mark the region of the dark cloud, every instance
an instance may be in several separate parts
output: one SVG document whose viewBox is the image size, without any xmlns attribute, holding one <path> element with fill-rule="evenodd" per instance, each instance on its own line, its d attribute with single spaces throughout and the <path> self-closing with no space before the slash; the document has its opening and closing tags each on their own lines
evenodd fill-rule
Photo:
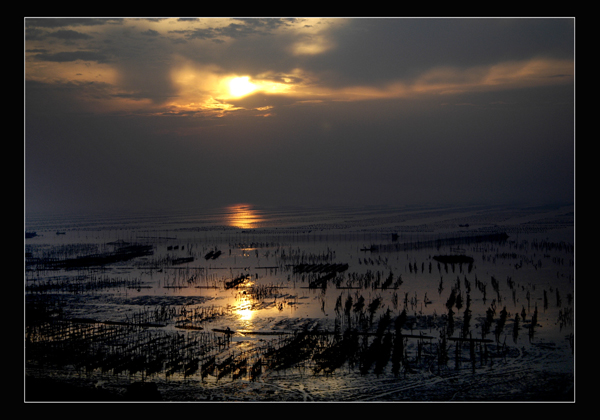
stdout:
<svg viewBox="0 0 600 420">
<path fill-rule="evenodd" d="M 60 30 L 53 32 L 49 33 L 48 36 L 51 37 L 69 41 L 76 40 L 83 40 L 92 39 L 93 37 L 87 34 L 86 34 L 72 30 Z"/>
<path fill-rule="evenodd" d="M 46 35 L 47 35 L 47 31 L 41 29 L 35 28 L 26 28 L 25 33 L 25 37 L 26 41 L 30 41 L 41 40 L 45 39 Z"/>
<path fill-rule="evenodd" d="M 79 26 L 96 26 L 108 24 L 122 24 L 124 19 L 114 18 L 26 18 L 25 20 L 26 28 L 51 28 Z"/>
<path fill-rule="evenodd" d="M 151 37 L 156 37 L 160 35 L 159 32 L 151 29 L 145 30 L 147 31 L 142 32 L 142 34 Z"/>
<path fill-rule="evenodd" d="M 286 19 L 271 19 L 273 18 L 263 19 L 253 18 L 251 19 L 237 19 L 227 25 L 219 27 L 198 28 L 186 30 L 177 30 L 169 31 L 170 33 L 183 35 L 190 40 L 196 39 L 205 40 L 222 41 L 223 38 L 229 38 L 238 39 L 256 35 L 268 35 L 273 33 L 279 27 L 288 25 L 294 20 Z"/>
<path fill-rule="evenodd" d="M 199 39 L 203 40 L 208 39 L 213 39 L 217 37 L 218 33 L 212 28 L 197 28 L 199 29 L 187 30 L 174 30 L 168 32 L 175 34 L 180 34 L 184 35 L 188 39 Z"/>
<path fill-rule="evenodd" d="M 398 78 L 411 80 L 431 68 L 444 66 L 460 68 L 493 64 L 500 61 L 530 59 L 536 57 L 572 58 L 574 53 L 574 36 L 572 19 L 393 19 L 357 19 L 350 25 L 336 27 L 332 34 L 336 47 L 330 53 L 311 57 L 306 62 L 314 71 L 320 71 L 329 82 L 338 85 L 361 83 L 383 84 Z"/>
<path fill-rule="evenodd" d="M 49 53 L 40 53 L 35 55 L 36 59 L 41 61 L 60 62 L 70 62 L 79 60 L 86 61 L 92 61 L 101 63 L 105 63 L 109 61 L 107 56 L 105 54 L 93 51 L 63 51 L 65 52 Z"/>
</svg>

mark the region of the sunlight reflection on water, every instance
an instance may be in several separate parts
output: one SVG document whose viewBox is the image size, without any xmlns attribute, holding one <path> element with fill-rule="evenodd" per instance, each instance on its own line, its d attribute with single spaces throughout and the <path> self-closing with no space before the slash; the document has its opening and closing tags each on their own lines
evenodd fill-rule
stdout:
<svg viewBox="0 0 600 420">
<path fill-rule="evenodd" d="M 224 216 L 225 218 L 224 223 L 229 226 L 244 229 L 248 229 L 256 227 L 258 223 L 262 222 L 263 218 L 257 210 L 250 204 L 235 204 L 225 208 Z"/>
</svg>

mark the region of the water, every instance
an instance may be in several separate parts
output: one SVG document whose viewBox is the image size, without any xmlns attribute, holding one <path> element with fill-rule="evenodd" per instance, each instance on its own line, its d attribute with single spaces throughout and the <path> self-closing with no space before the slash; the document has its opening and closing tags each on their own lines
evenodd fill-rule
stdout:
<svg viewBox="0 0 600 420">
<path fill-rule="evenodd" d="M 511 225 L 506 223 L 506 214 L 519 222 L 527 211 L 509 213 L 502 209 L 389 209 L 385 208 L 347 209 L 263 209 L 244 204 L 201 213 L 155 214 L 99 218 L 33 219 L 28 225 L 28 231 L 37 231 L 37 236 L 26 241 L 26 249 L 34 253 L 42 249 L 70 245 L 75 254 L 82 244 L 95 244 L 99 250 L 106 250 L 109 243 L 120 242 L 151 244 L 154 248 L 153 256 L 113 270 L 136 276 L 145 287 L 126 291 L 128 295 L 162 295 L 207 296 L 227 301 L 231 306 L 230 291 L 215 292 L 212 288 L 222 286 L 225 281 L 244 275 L 251 277 L 255 284 L 276 286 L 296 297 L 292 316 L 331 317 L 340 294 L 353 297 L 363 294 L 368 301 L 379 297 L 396 310 L 408 299 L 414 312 L 426 314 L 444 314 L 449 291 L 457 287 L 476 289 L 475 282 L 486 283 L 486 296 L 473 290 L 471 294 L 473 309 L 481 310 L 495 298 L 498 306 L 508 304 L 513 314 L 543 299 L 543 288 L 554 296 L 562 287 L 564 299 L 573 289 L 573 271 L 567 248 L 567 262 L 559 255 L 562 264 L 557 266 L 543 249 L 531 249 L 531 240 L 545 241 L 548 235 L 547 229 L 540 233 L 521 223 Z M 350 267 L 337 277 L 337 293 L 304 289 L 315 275 L 290 273 L 289 266 L 300 264 L 344 263 Z M 449 241 L 453 237 L 467 238 L 488 235 L 492 229 L 510 231 L 510 240 L 502 243 L 487 242 L 452 245 Z M 431 258 L 437 254 L 466 254 L 475 258 L 474 268 L 442 265 Z M 381 290 L 372 284 L 381 283 L 389 276 L 396 282 L 401 277 L 402 286 L 393 290 Z M 205 259 L 206 253 L 218 248 L 222 253 L 217 259 Z M 194 259 L 177 266 L 168 266 L 168 262 L 178 258 Z M 493 292 L 492 277 L 502 286 L 502 292 Z M 529 292 L 528 304 L 524 305 L 522 294 L 526 287 Z M 434 239 L 443 245 L 438 249 L 426 244 Z M 378 245 L 378 251 L 367 250 L 373 245 Z M 372 277 L 370 288 L 363 283 Z M 499 229 L 498 218 L 506 224 Z M 538 217 L 546 218 L 547 214 L 537 212 Z M 160 276 L 156 271 L 166 265 Z"/>
<path fill-rule="evenodd" d="M 68 258 L 112 251 L 125 243 L 151 245 L 153 253 L 105 266 L 47 270 L 27 264 L 25 283 L 28 299 L 60 299 L 64 318 L 89 318 L 97 322 L 130 322 L 142 314 L 157 325 L 158 330 L 174 334 L 191 325 L 203 333 L 228 328 L 236 333 L 228 338 L 237 345 L 258 346 L 273 332 L 321 331 L 330 333 L 351 328 L 373 332 L 386 312 L 394 319 L 404 310 L 410 317 L 404 332 L 440 338 L 440 324 L 447 325 L 450 316 L 454 323 L 450 336 L 492 339 L 516 349 L 530 348 L 539 343 L 553 343 L 569 356 L 569 338 L 573 335 L 574 280 L 573 207 L 524 208 L 488 207 L 442 208 L 386 208 L 272 209 L 237 203 L 220 209 L 174 213 L 77 217 L 29 217 L 26 230 L 37 234 L 24 243 L 29 262 L 39 258 Z M 472 264 L 442 264 L 433 258 L 439 255 L 461 255 L 474 258 Z M 487 335 L 483 329 L 486 314 L 493 309 L 493 322 Z M 335 264 L 339 269 L 321 286 L 310 286 L 327 275 Z M 177 316 L 155 319 L 159 308 L 176 312 Z M 507 311 L 505 323 L 498 336 L 494 337 L 503 309 Z M 537 319 L 533 339 L 529 327 L 535 312 Z M 77 291 L 58 285 L 81 284 Z M 508 240 L 498 240 L 496 233 L 508 233 Z M 468 328 L 463 328 L 467 308 L 470 315 Z M 240 280 L 236 287 L 226 287 L 233 280 Z M 563 370 L 570 371 L 573 364 L 566 363 Z"/>
</svg>

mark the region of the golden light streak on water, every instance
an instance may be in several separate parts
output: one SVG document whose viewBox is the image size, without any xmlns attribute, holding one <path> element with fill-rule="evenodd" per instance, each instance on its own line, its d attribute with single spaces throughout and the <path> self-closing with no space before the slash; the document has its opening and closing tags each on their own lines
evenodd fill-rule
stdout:
<svg viewBox="0 0 600 420">
<path fill-rule="evenodd" d="M 225 214 L 225 223 L 229 226 L 236 227 L 242 229 L 249 229 L 257 227 L 257 224 L 263 221 L 263 219 L 257 211 L 249 204 L 236 204 L 227 207 Z"/>
</svg>

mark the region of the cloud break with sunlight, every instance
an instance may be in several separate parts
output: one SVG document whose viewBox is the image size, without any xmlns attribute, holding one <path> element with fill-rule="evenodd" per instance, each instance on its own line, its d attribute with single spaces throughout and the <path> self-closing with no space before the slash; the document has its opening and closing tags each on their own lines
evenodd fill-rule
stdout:
<svg viewBox="0 0 600 420">
<path fill-rule="evenodd" d="M 256 90 L 256 86 L 249 81 L 249 76 L 243 77 L 236 77 L 231 80 L 229 84 L 230 93 L 235 97 L 239 97 L 247 95 L 251 93 Z"/>
</svg>

